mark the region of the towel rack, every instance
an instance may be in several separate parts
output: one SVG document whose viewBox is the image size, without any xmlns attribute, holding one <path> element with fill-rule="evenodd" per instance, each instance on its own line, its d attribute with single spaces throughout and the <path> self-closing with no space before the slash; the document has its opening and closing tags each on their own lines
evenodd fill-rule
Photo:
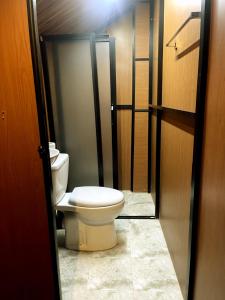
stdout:
<svg viewBox="0 0 225 300">
<path fill-rule="evenodd" d="M 171 45 L 171 43 L 182 30 L 187 24 L 190 21 L 194 19 L 200 19 L 201 17 L 201 12 L 191 12 L 190 16 L 189 16 L 185 21 L 179 28 L 168 42 L 167 41 L 166 47 L 175 47 L 173 48 L 177 49 L 176 43 L 175 41 L 174 45 Z"/>
</svg>

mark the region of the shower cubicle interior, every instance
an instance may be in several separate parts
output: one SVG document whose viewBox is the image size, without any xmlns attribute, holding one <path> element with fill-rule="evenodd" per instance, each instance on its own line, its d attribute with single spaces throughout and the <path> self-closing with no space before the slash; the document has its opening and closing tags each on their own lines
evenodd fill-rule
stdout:
<svg viewBox="0 0 225 300">
<path fill-rule="evenodd" d="M 151 194 L 151 162 L 151 112 L 149 108 L 152 96 L 152 84 L 151 80 L 153 49 L 153 19 L 150 15 L 153 11 L 148 2 L 141 2 L 96 33 L 87 33 L 80 35 L 73 34 L 59 35 L 42 35 L 41 40 L 41 46 L 45 80 L 46 102 L 48 117 L 49 140 L 55 141 L 58 149 L 62 152 L 68 153 L 70 158 L 68 189 L 69 193 L 76 186 L 92 185 L 116 188 L 122 190 L 125 196 L 125 206 L 120 218 L 139 217 L 150 218 L 155 216 L 155 206 Z"/>
</svg>

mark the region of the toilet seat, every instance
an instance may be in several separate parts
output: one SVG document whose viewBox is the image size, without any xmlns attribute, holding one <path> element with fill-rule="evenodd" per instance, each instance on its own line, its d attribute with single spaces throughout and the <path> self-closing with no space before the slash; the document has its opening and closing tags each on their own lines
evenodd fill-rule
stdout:
<svg viewBox="0 0 225 300">
<path fill-rule="evenodd" d="M 90 186 L 84 186 L 80 187 L 76 187 L 70 195 L 69 204 L 74 206 L 85 207 L 93 208 L 111 206 L 120 203 L 123 199 L 124 198 L 123 193 L 117 190 L 110 188 L 106 187 Z"/>
</svg>

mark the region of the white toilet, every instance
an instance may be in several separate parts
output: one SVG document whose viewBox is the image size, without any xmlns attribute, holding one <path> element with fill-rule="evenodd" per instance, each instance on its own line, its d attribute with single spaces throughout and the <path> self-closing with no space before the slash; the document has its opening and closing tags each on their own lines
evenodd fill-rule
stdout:
<svg viewBox="0 0 225 300">
<path fill-rule="evenodd" d="M 67 184 L 68 180 L 69 160 L 68 154 L 60 154 L 56 160 L 52 165 L 53 199 L 55 205 L 55 209 L 63 212 L 65 217 L 64 221 L 65 229 L 65 244 L 66 248 L 75 250 L 92 251 L 105 250 L 114 247 L 117 243 L 117 238 L 114 224 L 114 220 L 120 213 L 124 205 L 124 197 L 122 192 L 111 188 L 91 186 L 75 187 L 72 193 L 66 193 Z"/>
</svg>

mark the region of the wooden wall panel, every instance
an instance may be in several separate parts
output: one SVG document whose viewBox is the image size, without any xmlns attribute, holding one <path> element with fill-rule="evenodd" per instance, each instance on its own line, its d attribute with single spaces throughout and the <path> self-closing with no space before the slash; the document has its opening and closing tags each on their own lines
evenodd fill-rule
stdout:
<svg viewBox="0 0 225 300">
<path fill-rule="evenodd" d="M 38 152 L 40 141 L 32 63 L 27 10 L 27 1 L 8 0 L 0 2 L 0 56 L 1 65 L 0 82 L 0 132 L 1 140 L 0 151 L 1 163 L 0 174 L 1 220 L 0 232 L 1 238 L 1 282 L 1 295 L 2 299 L 58 299 L 54 280 L 57 276 L 53 267 L 53 252 L 51 254 L 49 230 L 42 161 Z"/>
<path fill-rule="evenodd" d="M 134 147 L 134 186 L 133 188 L 135 192 L 147 192 L 148 190 L 148 113 L 142 112 L 136 112 L 135 115 L 135 124 Z"/>
<path fill-rule="evenodd" d="M 131 111 L 127 110 L 122 110 L 117 112 L 117 123 L 118 145 L 118 173 L 119 185 L 119 189 L 128 190 L 130 190 L 131 186 L 131 181 L 130 183 L 131 175 L 131 123 L 132 115 Z"/>
<path fill-rule="evenodd" d="M 160 187 L 160 220 L 167 243 L 175 268 L 182 292 L 185 297 L 186 294 L 187 269 L 188 257 L 189 222 L 191 191 L 192 159 L 193 151 L 193 135 L 162 120 L 161 145 L 161 170 Z"/>
<path fill-rule="evenodd" d="M 179 27 L 188 17 L 192 11 L 201 11 L 201 2 L 200 0 L 189 2 L 189 1 L 185 4 L 181 1 L 165 0 L 164 21 L 164 32 L 163 77 L 163 106 L 194 112 L 195 112 L 197 81 L 199 46 L 179 59 L 177 55 L 185 50 L 199 40 L 200 34 L 200 20 L 191 20 L 180 33 L 176 39 L 178 49 L 176 52 L 173 48 L 164 46 L 170 39 Z"/>
<path fill-rule="evenodd" d="M 151 194 L 154 201 L 155 203 L 156 197 L 156 126 L 157 118 L 155 114 L 152 114 L 152 123 L 151 140 Z"/>
<path fill-rule="evenodd" d="M 223 58 L 225 50 L 225 2 L 221 0 L 212 1 L 211 24 L 211 32 L 209 52 L 209 61 L 206 106 L 204 133 L 202 179 L 201 188 L 199 218 L 199 226 L 198 239 L 196 275 L 194 296 L 194 300 L 209 300 L 213 299 L 218 300 L 223 300 L 225 297 L 224 285 L 225 281 L 225 239 L 224 235 L 225 221 L 225 117 L 225 91 L 224 87 L 225 77 L 225 60 Z"/>
<path fill-rule="evenodd" d="M 149 95 L 149 62 L 147 61 L 137 61 L 135 64 L 136 69 L 135 70 L 135 108 L 148 108 L 149 98 L 148 93 Z"/>
<path fill-rule="evenodd" d="M 129 13 L 118 20 L 117 22 L 112 24 L 110 28 L 108 28 L 108 33 L 116 39 L 116 73 L 117 95 L 117 104 L 132 104 L 132 35 L 133 37 L 132 30 L 132 13 Z"/>
<path fill-rule="evenodd" d="M 150 14 L 149 3 L 140 3 L 136 5 L 135 16 L 135 54 L 136 58 L 148 58 L 149 56 L 149 30 Z"/>
</svg>

